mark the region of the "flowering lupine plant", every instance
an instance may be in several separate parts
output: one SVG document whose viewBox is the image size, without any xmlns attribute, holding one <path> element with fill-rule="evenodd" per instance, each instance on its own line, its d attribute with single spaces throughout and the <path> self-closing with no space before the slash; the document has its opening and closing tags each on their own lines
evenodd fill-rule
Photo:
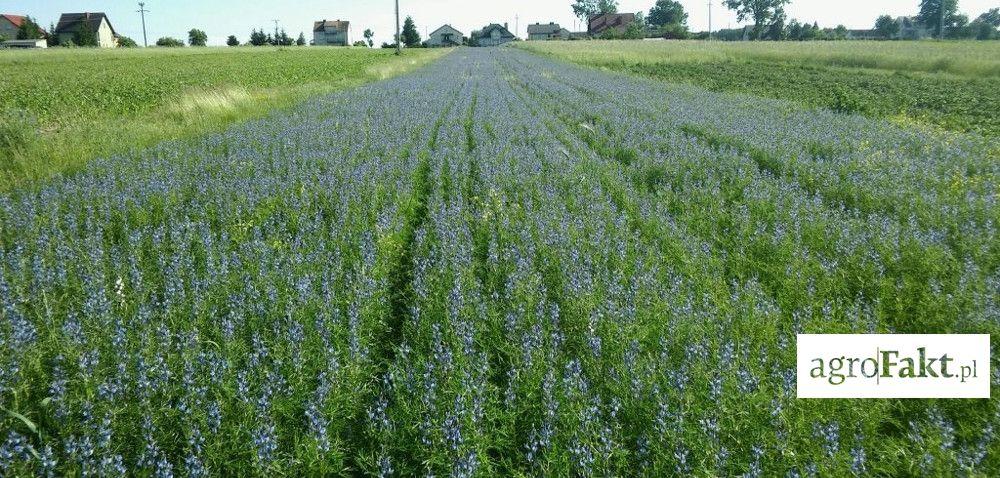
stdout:
<svg viewBox="0 0 1000 478">
<path fill-rule="evenodd" d="M 804 109 L 777 101 L 723 95 L 563 65 L 512 49 L 455 51 L 431 69 L 327 97 L 199 140 L 179 141 L 95 162 L 84 172 L 0 197 L 0 474 L 60 476 L 353 475 L 406 476 L 580 475 L 833 476 L 909 473 L 993 475 L 1000 472 L 995 431 L 1000 424 L 997 401 L 796 401 L 794 334 L 801 332 L 993 332 L 1000 328 L 1000 248 L 998 244 L 1000 166 L 995 145 L 980 137 L 907 129 L 865 118 Z"/>
</svg>

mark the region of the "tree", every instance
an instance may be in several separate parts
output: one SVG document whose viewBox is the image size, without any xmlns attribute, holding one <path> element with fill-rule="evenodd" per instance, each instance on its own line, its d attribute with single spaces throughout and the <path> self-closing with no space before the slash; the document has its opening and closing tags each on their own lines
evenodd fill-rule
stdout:
<svg viewBox="0 0 1000 478">
<path fill-rule="evenodd" d="M 588 22 L 591 17 L 602 14 L 609 13 L 617 13 L 617 0 L 576 0 L 572 6 L 574 14 L 585 22 Z"/>
<path fill-rule="evenodd" d="M 898 23 L 895 19 L 888 15 L 883 15 L 878 17 L 875 23 L 874 29 L 877 36 L 881 38 L 888 39 L 894 38 L 900 32 L 900 27 Z"/>
<path fill-rule="evenodd" d="M 791 0 L 725 0 L 725 6 L 730 9 L 735 11 L 740 22 L 751 18 L 754 22 L 753 33 L 754 40 L 763 38 L 767 26 L 772 23 L 774 19 L 779 13 L 783 14 L 783 6 Z"/>
<path fill-rule="evenodd" d="M 363 36 L 365 39 L 369 48 L 373 48 L 374 44 L 373 40 L 374 34 L 374 32 L 370 29 L 366 29 L 363 34 Z"/>
<path fill-rule="evenodd" d="M 304 32 L 300 32 L 300 34 L 296 40 L 296 45 L 299 46 L 304 46 L 307 44 Z"/>
<path fill-rule="evenodd" d="M 802 39 L 802 33 L 803 25 L 796 19 L 792 19 L 788 24 L 786 28 L 786 38 L 789 40 L 795 40 L 797 41 Z"/>
<path fill-rule="evenodd" d="M 360 40 L 353 42 L 353 46 L 356 47 L 367 48 L 369 47 L 367 43 L 364 41 Z"/>
<path fill-rule="evenodd" d="M 405 20 L 401 35 L 403 44 L 407 47 L 416 47 L 420 45 L 421 39 L 416 27 L 414 20 L 408 15 Z"/>
<path fill-rule="evenodd" d="M 996 28 L 1000 28 L 1000 8 L 993 8 L 988 11 L 982 14 L 978 17 L 976 21 L 990 25 Z"/>
<path fill-rule="evenodd" d="M 295 40 L 287 34 L 286 30 L 282 29 L 278 35 L 274 40 L 274 44 L 278 46 L 290 46 L 294 44 Z"/>
<path fill-rule="evenodd" d="M 195 47 L 202 47 L 206 46 L 207 42 L 207 35 L 204 31 L 197 29 L 193 29 L 188 32 L 188 42 L 190 46 Z"/>
<path fill-rule="evenodd" d="M 765 33 L 765 38 L 770 40 L 781 41 L 786 38 L 785 31 L 785 24 L 786 16 L 783 9 L 779 8 L 773 18 L 771 23 Z"/>
<path fill-rule="evenodd" d="M 59 44 L 59 36 L 55 34 L 55 24 L 50 22 L 49 34 L 47 40 L 47 47 L 57 47 Z"/>
<path fill-rule="evenodd" d="M 264 46 L 270 43 L 267 33 L 266 35 L 263 30 L 258 30 L 254 29 L 251 33 L 249 43 L 253 46 Z"/>
<path fill-rule="evenodd" d="M 833 31 L 833 40 L 847 40 L 848 30 L 845 26 L 841 24 L 836 27 Z"/>
<path fill-rule="evenodd" d="M 660 27 L 668 25 L 685 25 L 688 15 L 684 10 L 683 6 L 680 2 L 673 0 L 658 0 L 649 13 L 647 17 L 647 22 L 651 25 Z"/>
<path fill-rule="evenodd" d="M 129 37 L 125 36 L 120 36 L 118 39 L 118 48 L 136 48 L 137 44 L 134 40 Z"/>
<path fill-rule="evenodd" d="M 942 28 L 946 28 L 953 25 L 956 19 L 957 7 L 957 0 L 921 0 L 918 20 L 925 26 L 933 31 L 936 38 L 942 38 L 943 34 Z"/>
<path fill-rule="evenodd" d="M 235 47 L 240 46 L 240 42 L 236 36 L 234 35 L 230 35 L 227 39 L 227 40 L 226 44 L 231 47 Z"/>
<path fill-rule="evenodd" d="M 156 41 L 156 45 L 160 47 L 171 47 L 169 48 L 178 47 L 183 47 L 185 43 L 180 40 L 170 37 L 162 37 Z"/>
<path fill-rule="evenodd" d="M 45 37 L 41 28 L 33 18 L 29 16 L 27 16 L 22 23 L 17 32 L 16 37 L 18 40 L 41 39 Z"/>
<path fill-rule="evenodd" d="M 82 21 L 79 29 L 74 33 L 72 42 L 77 46 L 86 47 L 98 47 L 98 38 L 97 34 L 93 29 L 89 21 Z"/>
</svg>

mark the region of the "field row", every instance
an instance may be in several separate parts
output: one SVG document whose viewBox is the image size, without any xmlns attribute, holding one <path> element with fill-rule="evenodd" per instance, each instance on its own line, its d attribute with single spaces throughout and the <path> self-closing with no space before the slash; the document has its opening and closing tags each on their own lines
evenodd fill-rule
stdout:
<svg viewBox="0 0 1000 478">
<path fill-rule="evenodd" d="M 815 42 L 811 44 L 700 42 L 588 42 L 584 44 L 576 42 L 530 42 L 521 46 L 534 52 L 577 63 L 626 72 L 672 82 L 693 84 L 713 91 L 745 94 L 780 99 L 835 111 L 889 119 L 902 125 L 922 125 L 951 131 L 972 132 L 991 137 L 1000 136 L 1000 93 L 1000 47 L 994 42 Z"/>
<path fill-rule="evenodd" d="M 997 332 L 1000 289 L 998 166 L 995 147 L 981 137 L 903 129 L 863 117 L 811 111 L 781 101 L 741 98 L 572 67 L 513 49 L 456 51 L 428 70 L 340 94 L 200 140 L 168 143 L 145 152 L 99 161 L 79 176 L 0 196 L 0 365 L 6 441 L 0 469 L 6 473 L 272 474 L 488 475 L 804 475 L 997 473 L 996 447 L 997 401 L 796 401 L 794 335 L 801 332 Z"/>
</svg>

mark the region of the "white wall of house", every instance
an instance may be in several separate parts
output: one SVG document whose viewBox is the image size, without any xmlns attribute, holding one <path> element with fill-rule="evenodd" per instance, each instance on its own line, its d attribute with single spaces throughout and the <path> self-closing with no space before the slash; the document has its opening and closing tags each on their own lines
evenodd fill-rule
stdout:
<svg viewBox="0 0 1000 478">
<path fill-rule="evenodd" d="M 459 31 L 449 26 L 445 26 L 433 32 L 428 40 L 428 45 L 432 47 L 450 46 L 448 39 L 457 44 L 462 44 L 463 34 Z"/>
<path fill-rule="evenodd" d="M 117 42 L 115 38 L 111 27 L 106 18 L 102 18 L 102 21 L 97 31 L 98 45 L 101 48 L 114 48 L 117 46 Z M 59 33 L 59 40 L 60 44 L 67 43 L 74 40 L 75 33 L 70 32 Z"/>
<path fill-rule="evenodd" d="M 3 17 L 0 17 L 0 37 L 4 37 L 8 40 L 12 40 L 16 39 L 18 28 L 13 25 L 10 21 Z"/>
<path fill-rule="evenodd" d="M 348 46 L 348 35 L 346 31 L 318 31 L 314 33 L 314 45 L 321 46 L 325 45 Z"/>
</svg>

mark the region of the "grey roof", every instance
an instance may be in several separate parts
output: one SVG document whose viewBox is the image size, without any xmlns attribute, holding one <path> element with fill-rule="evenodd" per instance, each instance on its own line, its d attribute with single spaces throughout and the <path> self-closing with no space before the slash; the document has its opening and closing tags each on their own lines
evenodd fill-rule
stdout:
<svg viewBox="0 0 1000 478">
<path fill-rule="evenodd" d="M 486 38 L 490 36 L 494 30 L 500 30 L 501 35 L 502 37 L 511 38 L 511 39 L 516 38 L 509 30 L 502 25 L 496 24 L 495 23 L 489 25 L 482 30 L 477 32 L 478 34 L 478 38 Z"/>
<path fill-rule="evenodd" d="M 431 32 L 429 36 L 432 36 L 436 34 L 440 31 L 446 28 L 449 28 L 457 32 L 462 35 L 464 35 L 461 31 L 455 28 L 449 24 L 445 24 L 437 29 L 435 31 Z"/>
<path fill-rule="evenodd" d="M 527 30 L 528 34 L 554 34 L 558 33 L 562 30 L 559 24 L 553 23 L 545 24 L 541 24 L 537 23 L 532 25 L 529 25 Z"/>
<path fill-rule="evenodd" d="M 118 36 L 111 23 L 107 18 L 106 14 L 102 12 L 86 12 L 84 13 L 66 13 L 61 15 L 54 33 L 58 34 L 65 33 L 76 33 L 80 28 L 84 22 L 88 22 L 92 31 L 97 32 L 103 19 L 107 20 L 114 36 Z"/>
<path fill-rule="evenodd" d="M 345 32 L 349 30 L 350 22 L 338 20 L 334 21 L 329 21 L 325 20 L 314 22 L 314 32 L 324 32 L 328 31 L 337 32 Z"/>
</svg>

